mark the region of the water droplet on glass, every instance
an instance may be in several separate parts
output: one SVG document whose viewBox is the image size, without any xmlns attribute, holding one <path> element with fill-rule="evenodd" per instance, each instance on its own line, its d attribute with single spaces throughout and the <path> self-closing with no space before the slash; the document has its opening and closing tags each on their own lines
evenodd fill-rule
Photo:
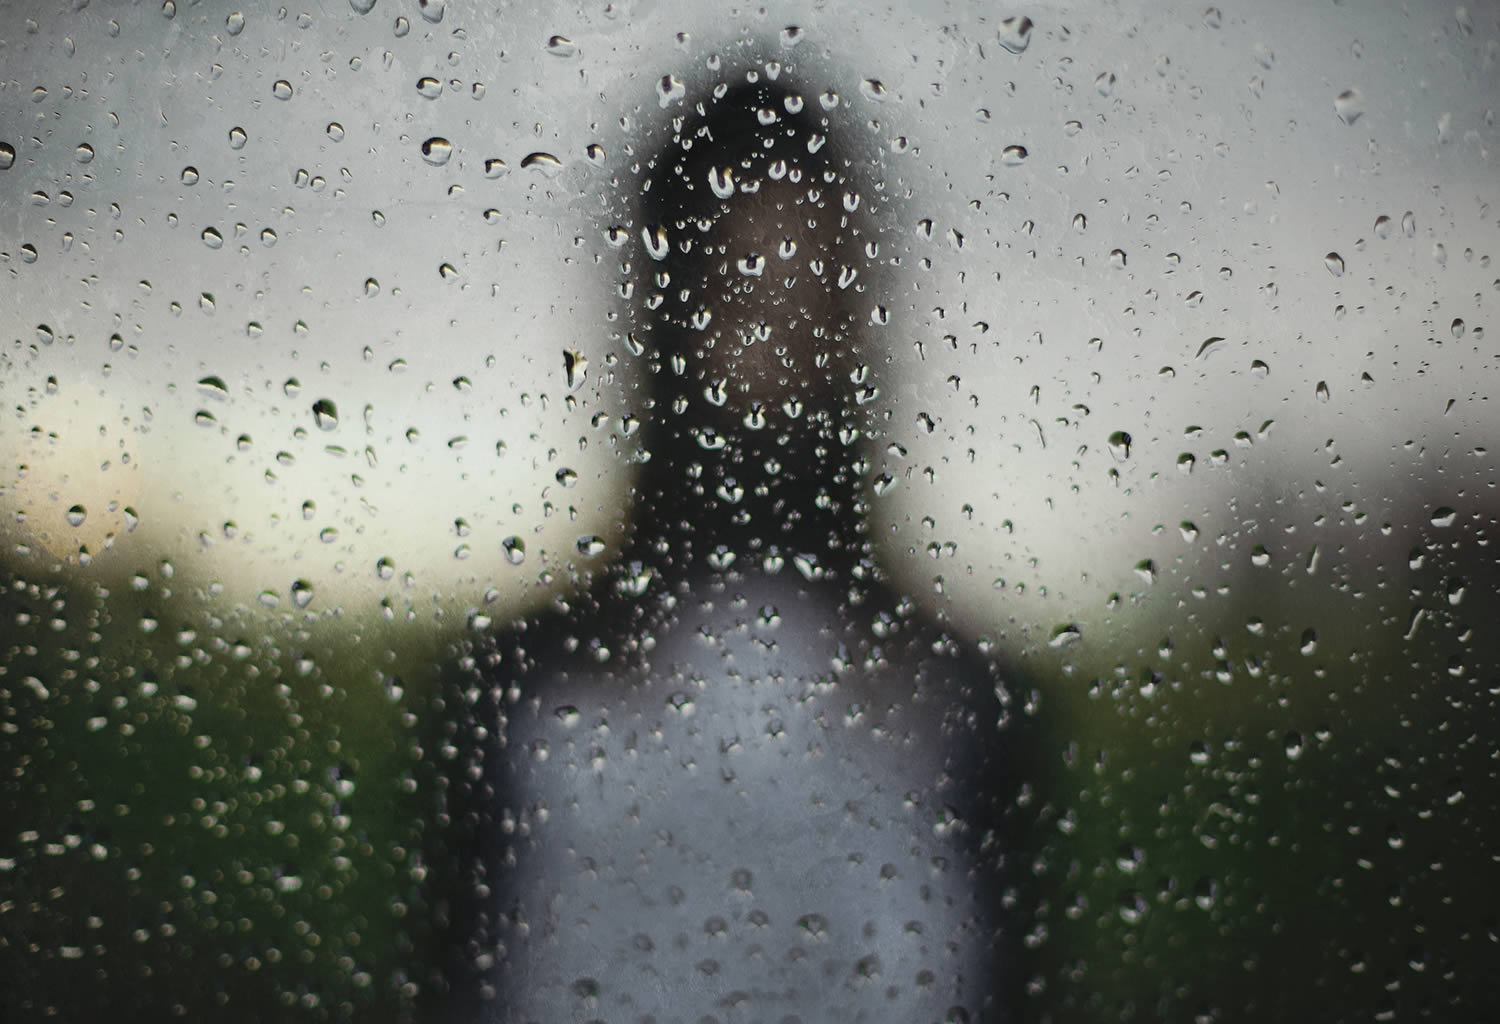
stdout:
<svg viewBox="0 0 1500 1024">
<path fill-rule="evenodd" d="M 1390 217 L 1382 215 L 1376 218 L 1374 225 L 1374 232 L 1377 237 L 1382 240 L 1389 238 L 1392 232 L 1392 221 Z"/>
<path fill-rule="evenodd" d="M 664 109 L 673 102 L 681 100 L 685 96 L 686 90 L 684 81 L 675 75 L 668 74 L 660 78 L 657 84 L 658 102 L 660 107 Z"/>
<path fill-rule="evenodd" d="M 877 79 L 864 79 L 861 83 L 860 88 L 861 94 L 866 98 L 875 102 L 883 102 L 887 97 L 887 91 L 882 82 Z"/>
<path fill-rule="evenodd" d="M 545 46 L 546 51 L 551 55 L 562 58 L 571 57 L 577 53 L 577 48 L 573 41 L 566 36 L 558 35 L 553 35 L 548 40 Z"/>
<path fill-rule="evenodd" d="M 1207 339 L 1202 343 L 1195 354 L 1195 358 L 1200 359 L 1206 359 L 1220 348 L 1225 339 L 1221 337 L 1215 336 Z"/>
<path fill-rule="evenodd" d="M 1128 432 L 1116 431 L 1109 436 L 1108 443 L 1111 452 L 1117 461 L 1124 461 L 1129 458 L 1132 438 Z"/>
<path fill-rule="evenodd" d="M 245 23 L 245 15 L 241 12 L 233 12 L 226 17 L 226 29 L 230 36 L 237 36 L 243 30 Z"/>
<path fill-rule="evenodd" d="M 512 565 L 521 565 L 525 559 L 525 545 L 523 540 L 516 536 L 510 536 L 503 539 L 501 543 L 502 550 L 507 561 Z"/>
<path fill-rule="evenodd" d="M 1099 74 L 1096 78 L 1094 83 L 1096 92 L 1100 95 L 1106 97 L 1111 95 L 1117 82 L 1117 78 L 1115 74 L 1107 71 Z"/>
<path fill-rule="evenodd" d="M 1028 150 L 1023 145 L 1009 145 L 1002 150 L 1001 161 L 1003 165 L 1013 167 L 1021 165 L 1028 158 Z"/>
<path fill-rule="evenodd" d="M 715 167 L 710 170 L 708 178 L 712 192 L 718 199 L 729 199 L 735 194 L 735 183 L 732 169 L 727 167 L 721 168 Z"/>
<path fill-rule="evenodd" d="M 0 170 L 8 170 L 14 165 L 16 158 L 16 152 L 13 146 L 8 143 L 0 142 Z"/>
<path fill-rule="evenodd" d="M 1457 514 L 1455 509 L 1446 506 L 1442 506 L 1435 509 L 1430 518 L 1430 522 L 1434 527 L 1443 528 L 1451 527 L 1456 522 Z"/>
<path fill-rule="evenodd" d="M 79 164 L 86 164 L 91 163 L 95 156 L 95 152 L 92 146 L 86 143 L 78 145 L 75 150 L 75 156 Z"/>
<path fill-rule="evenodd" d="M 79 527 L 85 522 L 86 516 L 86 508 L 82 505 L 74 505 L 69 508 L 65 514 L 66 523 L 73 527 Z"/>
<path fill-rule="evenodd" d="M 207 376 L 197 381 L 198 387 L 204 391 L 207 396 L 219 399 L 226 399 L 228 395 L 228 388 L 224 381 L 219 376 Z"/>
<path fill-rule="evenodd" d="M 247 141 L 247 135 L 245 131 L 242 127 L 237 126 L 230 129 L 228 136 L 229 144 L 233 150 L 239 150 L 243 148 Z"/>
<path fill-rule="evenodd" d="M 218 249 L 222 247 L 224 241 L 220 232 L 216 229 L 212 227 L 204 228 L 201 234 L 201 238 L 205 245 L 211 249 Z"/>
<path fill-rule="evenodd" d="M 572 350 L 564 350 L 563 354 L 566 385 L 569 391 L 575 391 L 582 386 L 586 377 L 589 361 L 582 353 Z"/>
<path fill-rule="evenodd" d="M 375 7 L 377 0 L 349 0 L 351 8 L 356 14 L 363 15 L 367 14 Z"/>
<path fill-rule="evenodd" d="M 1414 214 L 1410 211 L 1406 211 L 1403 215 L 1401 221 L 1402 234 L 1406 237 L 1414 237 L 1416 229 Z"/>
<path fill-rule="evenodd" d="M 335 403 L 331 399 L 323 398 L 314 402 L 312 409 L 315 422 L 319 429 L 325 431 L 334 431 L 338 425 L 338 416 Z"/>
<path fill-rule="evenodd" d="M 310 582 L 304 579 L 298 579 L 292 583 L 290 591 L 293 603 L 299 609 L 307 607 L 313 599 L 314 591 Z"/>
<path fill-rule="evenodd" d="M 419 78 L 416 84 L 416 89 L 419 95 L 428 100 L 435 100 L 442 94 L 442 84 L 439 79 L 429 76 Z"/>
<path fill-rule="evenodd" d="M 556 156 L 548 152 L 539 151 L 530 153 L 523 158 L 520 165 L 522 169 L 533 169 L 548 177 L 552 177 L 559 173 L 563 167 L 563 162 Z"/>
<path fill-rule="evenodd" d="M 503 159 L 495 158 L 491 158 L 484 161 L 484 172 L 486 177 L 492 179 L 497 178 L 508 172 L 508 166 Z"/>
<path fill-rule="evenodd" d="M 418 0 L 418 8 L 423 18 L 430 23 L 439 23 L 443 18 L 445 11 L 445 0 Z"/>
<path fill-rule="evenodd" d="M 424 161 L 433 166 L 442 166 L 448 163 L 452 155 L 453 148 L 451 143 L 446 139 L 441 137 L 430 137 L 421 144 L 421 151 Z"/>
<path fill-rule="evenodd" d="M 285 80 L 277 80 L 273 85 L 272 90 L 272 94 L 276 99 L 285 101 L 290 99 L 293 94 L 293 89 L 289 82 Z"/>
<path fill-rule="evenodd" d="M 1324 258 L 1324 264 L 1329 273 L 1335 277 L 1341 277 L 1345 270 L 1345 265 L 1342 257 L 1336 252 L 1328 252 Z"/>
<path fill-rule="evenodd" d="M 1345 125 L 1352 125 L 1363 115 L 1365 102 L 1362 93 L 1356 89 L 1349 89 L 1338 94 L 1335 100 L 1335 108 L 1337 116 Z"/>
<path fill-rule="evenodd" d="M 1060 649 L 1071 645 L 1082 639 L 1082 633 L 1080 627 L 1074 624 L 1065 624 L 1054 628 L 1048 642 L 1048 646 L 1054 649 Z"/>
<path fill-rule="evenodd" d="M 642 228 L 642 238 L 652 259 L 658 261 L 665 260 L 668 253 L 669 242 L 665 228 L 660 226 L 647 226 Z"/>
<path fill-rule="evenodd" d="M 1034 25 L 1030 18 L 1023 16 L 1013 16 L 1002 19 L 997 35 L 999 43 L 1008 51 L 1014 54 L 1021 54 L 1029 46 Z"/>
<path fill-rule="evenodd" d="M 603 539 L 595 535 L 583 535 L 576 540 L 576 548 L 579 554 L 589 557 L 595 557 L 603 553 L 607 547 Z"/>
</svg>

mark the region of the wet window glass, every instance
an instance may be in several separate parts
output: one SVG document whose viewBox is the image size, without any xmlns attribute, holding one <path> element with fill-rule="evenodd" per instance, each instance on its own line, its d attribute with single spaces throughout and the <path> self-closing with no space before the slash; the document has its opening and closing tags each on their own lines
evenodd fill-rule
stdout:
<svg viewBox="0 0 1500 1024">
<path fill-rule="evenodd" d="M 551 1022 L 1487 1019 L 1500 918 L 1494 899 L 1497 731 L 1495 349 L 1500 11 L 1485 3 L 1034 6 L 778 4 L 714 9 L 630 1 L 569 7 L 376 0 L 264 6 L 79 2 L 0 12 L 0 1018 Z"/>
</svg>

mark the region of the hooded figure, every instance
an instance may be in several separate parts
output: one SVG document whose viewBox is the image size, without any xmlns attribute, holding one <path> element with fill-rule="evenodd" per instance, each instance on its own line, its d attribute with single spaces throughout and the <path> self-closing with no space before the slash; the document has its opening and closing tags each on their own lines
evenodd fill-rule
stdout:
<svg viewBox="0 0 1500 1024">
<path fill-rule="evenodd" d="M 630 541 L 590 592 L 498 635 L 477 663 L 495 703 L 483 712 L 484 757 L 472 817 L 477 889 L 464 957 L 479 965 L 485 1006 L 469 1018 L 500 1022 L 913 1021 L 1012 1019 L 1019 985 L 1011 809 L 1018 786 L 1002 676 L 883 582 L 864 529 L 868 478 L 859 455 L 871 357 L 849 285 L 878 258 L 878 241 L 862 214 L 867 183 L 843 153 L 818 97 L 754 72 L 705 96 L 646 169 L 639 245 L 626 272 L 634 286 L 631 348 L 648 364 L 642 450 Z"/>
</svg>

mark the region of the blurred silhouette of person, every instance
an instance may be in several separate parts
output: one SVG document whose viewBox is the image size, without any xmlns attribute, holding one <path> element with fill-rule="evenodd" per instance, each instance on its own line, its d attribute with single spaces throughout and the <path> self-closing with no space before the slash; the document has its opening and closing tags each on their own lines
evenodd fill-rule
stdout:
<svg viewBox="0 0 1500 1024">
<path fill-rule="evenodd" d="M 639 245 L 626 272 L 634 284 L 634 346 L 647 361 L 640 470 L 627 547 L 590 590 L 497 636 L 479 661 L 491 703 L 481 702 L 477 780 L 468 800 L 477 896 L 456 913 L 485 1003 L 466 1018 L 494 1021 L 912 1021 L 1013 1019 L 1019 991 L 1013 823 L 1018 758 L 1002 675 L 888 586 L 874 562 L 864 522 L 869 482 L 859 459 L 870 360 L 848 279 L 873 260 L 877 241 L 857 199 L 867 187 L 817 99 L 754 71 L 717 89 L 679 121 L 645 173 Z"/>
</svg>

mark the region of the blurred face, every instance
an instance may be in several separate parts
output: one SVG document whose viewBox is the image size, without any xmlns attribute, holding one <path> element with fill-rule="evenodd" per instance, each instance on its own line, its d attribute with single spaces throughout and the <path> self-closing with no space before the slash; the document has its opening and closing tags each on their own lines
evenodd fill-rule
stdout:
<svg viewBox="0 0 1500 1024">
<path fill-rule="evenodd" d="M 709 418 L 736 424 L 763 414 L 777 420 L 788 403 L 816 409 L 837 401 L 836 382 L 846 374 L 853 337 L 838 281 L 848 284 L 852 271 L 846 268 L 849 228 L 836 187 L 821 166 L 806 168 L 806 138 L 763 112 L 732 124 L 752 134 L 750 139 L 713 138 L 699 140 L 677 183 L 686 201 L 676 215 L 667 219 L 669 280 L 665 288 L 679 333 L 667 348 L 683 359 L 692 402 Z"/>
</svg>

